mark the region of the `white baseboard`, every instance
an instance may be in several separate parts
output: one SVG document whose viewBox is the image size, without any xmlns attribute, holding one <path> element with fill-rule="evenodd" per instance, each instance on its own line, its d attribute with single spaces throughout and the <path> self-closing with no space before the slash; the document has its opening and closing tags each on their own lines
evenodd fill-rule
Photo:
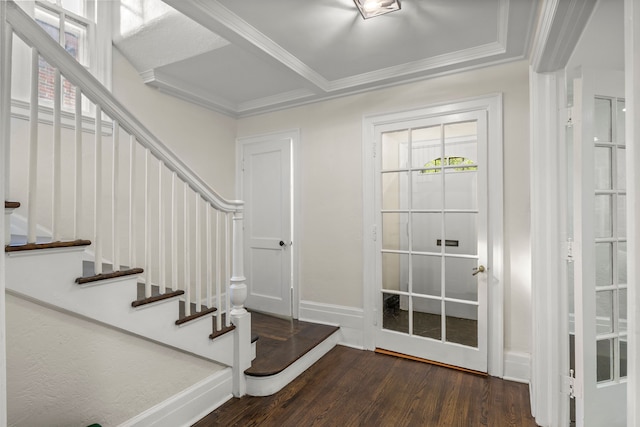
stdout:
<svg viewBox="0 0 640 427">
<path fill-rule="evenodd" d="M 332 325 L 340 327 L 340 336 L 338 344 L 359 349 L 364 349 L 364 318 L 363 309 L 359 308 L 306 301 L 300 301 L 299 308 L 299 320 L 322 324 Z"/>
<path fill-rule="evenodd" d="M 190 426 L 232 398 L 232 368 L 226 368 L 156 405 L 133 418 L 123 423 L 118 427 L 141 427 L 145 426 L 164 427 Z"/>
<path fill-rule="evenodd" d="M 525 352 L 511 351 L 504 350 L 504 372 L 503 379 L 523 383 L 530 384 L 531 372 L 531 355 Z"/>
</svg>

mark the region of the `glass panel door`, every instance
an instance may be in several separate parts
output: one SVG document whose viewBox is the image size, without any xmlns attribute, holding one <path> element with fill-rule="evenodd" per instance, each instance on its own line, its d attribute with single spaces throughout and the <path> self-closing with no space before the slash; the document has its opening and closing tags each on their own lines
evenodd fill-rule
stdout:
<svg viewBox="0 0 640 427">
<path fill-rule="evenodd" d="M 623 79 L 610 73 L 582 70 L 582 76 L 574 82 L 575 111 L 574 142 L 574 229 L 576 245 L 580 245 L 574 266 L 575 352 L 576 379 L 579 384 L 575 408 L 576 426 L 626 426 L 627 327 L 626 322 L 627 287 L 626 260 L 627 239 L 626 232 L 626 190 L 624 120 Z"/>
<path fill-rule="evenodd" d="M 381 325 L 376 343 L 390 350 L 486 372 L 486 268 L 487 262 L 486 173 L 486 118 L 482 112 L 462 113 L 382 127 L 378 134 L 380 145 L 379 185 L 381 237 L 379 248 Z"/>
</svg>

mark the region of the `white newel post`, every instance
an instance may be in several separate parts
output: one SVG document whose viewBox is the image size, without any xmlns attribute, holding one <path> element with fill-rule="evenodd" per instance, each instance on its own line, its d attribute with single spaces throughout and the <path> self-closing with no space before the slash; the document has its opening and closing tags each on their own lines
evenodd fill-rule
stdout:
<svg viewBox="0 0 640 427">
<path fill-rule="evenodd" d="M 244 375 L 244 371 L 251 366 L 251 316 L 243 306 L 247 296 L 246 278 L 244 277 L 243 264 L 243 212 L 239 210 L 233 215 L 233 253 L 232 274 L 229 290 L 230 294 L 231 308 L 230 312 L 231 320 L 235 327 L 233 378 L 233 394 L 237 397 L 243 396 L 246 392 L 246 383 Z"/>
</svg>

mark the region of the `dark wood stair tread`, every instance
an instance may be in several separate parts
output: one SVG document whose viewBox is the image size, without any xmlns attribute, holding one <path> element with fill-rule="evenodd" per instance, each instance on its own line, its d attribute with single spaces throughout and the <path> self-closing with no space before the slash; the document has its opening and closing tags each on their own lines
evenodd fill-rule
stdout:
<svg viewBox="0 0 640 427">
<path fill-rule="evenodd" d="M 200 318 L 209 314 L 214 313 L 217 309 L 214 307 L 208 308 L 204 307 L 204 309 L 199 312 L 195 312 L 188 316 L 185 316 L 181 315 L 179 319 L 175 321 L 176 326 L 177 325 L 181 325 L 193 320 Z M 183 305 L 182 302 L 181 300 L 181 305 Z"/>
<path fill-rule="evenodd" d="M 74 247 L 87 246 L 91 245 L 91 241 L 87 240 L 78 239 L 73 241 L 59 241 L 43 243 L 29 243 L 18 245 L 9 245 L 5 246 L 5 252 L 15 252 L 33 250 L 48 249 L 65 248 Z"/>
<path fill-rule="evenodd" d="M 282 319 L 255 312 L 251 312 L 252 334 L 260 337 L 257 342 L 256 357 L 252 362 L 252 366 L 245 370 L 245 374 L 258 377 L 274 375 L 280 373 L 323 341 L 337 331 L 339 327 L 317 324 L 291 319 Z"/>
<path fill-rule="evenodd" d="M 213 322 L 213 330 L 212 334 L 210 334 L 209 338 L 213 340 L 214 339 L 234 330 L 235 329 L 235 325 L 231 324 L 228 326 L 226 326 L 226 313 L 222 313 L 222 317 L 221 322 L 223 327 L 219 330 L 216 329 L 216 325 L 217 315 L 212 318 Z"/>
<path fill-rule="evenodd" d="M 19 202 L 5 201 L 5 209 L 16 209 L 20 207 L 21 205 Z"/>
<path fill-rule="evenodd" d="M 230 326 L 225 326 L 223 325 L 222 329 L 218 331 L 216 329 L 211 335 L 210 333 L 209 338 L 213 340 L 227 333 L 232 331 L 236 329 L 235 325 L 231 324 Z"/>
<path fill-rule="evenodd" d="M 147 298 L 141 299 L 136 300 L 131 303 L 132 307 L 138 307 L 156 302 L 161 301 L 179 296 L 185 293 L 183 290 L 179 290 L 157 295 L 155 295 Z"/>
<path fill-rule="evenodd" d="M 95 275 L 76 278 L 75 282 L 79 284 L 83 284 L 92 283 L 98 281 L 140 274 L 145 271 L 141 268 L 134 268 L 130 269 L 108 272 Z"/>
</svg>

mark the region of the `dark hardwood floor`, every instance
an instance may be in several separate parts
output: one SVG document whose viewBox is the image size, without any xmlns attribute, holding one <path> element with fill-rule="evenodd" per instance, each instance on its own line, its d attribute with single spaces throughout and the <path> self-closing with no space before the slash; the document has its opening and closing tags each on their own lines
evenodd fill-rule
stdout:
<svg viewBox="0 0 640 427">
<path fill-rule="evenodd" d="M 457 371 L 447 368 L 345 347 L 337 346 L 308 370 L 281 391 L 269 397 L 246 397 L 231 400 L 198 422 L 193 427 L 225 426 L 436 426 L 469 427 L 473 426 L 520 427 L 537 426 L 530 415 L 528 389 L 526 385 Z"/>
</svg>

